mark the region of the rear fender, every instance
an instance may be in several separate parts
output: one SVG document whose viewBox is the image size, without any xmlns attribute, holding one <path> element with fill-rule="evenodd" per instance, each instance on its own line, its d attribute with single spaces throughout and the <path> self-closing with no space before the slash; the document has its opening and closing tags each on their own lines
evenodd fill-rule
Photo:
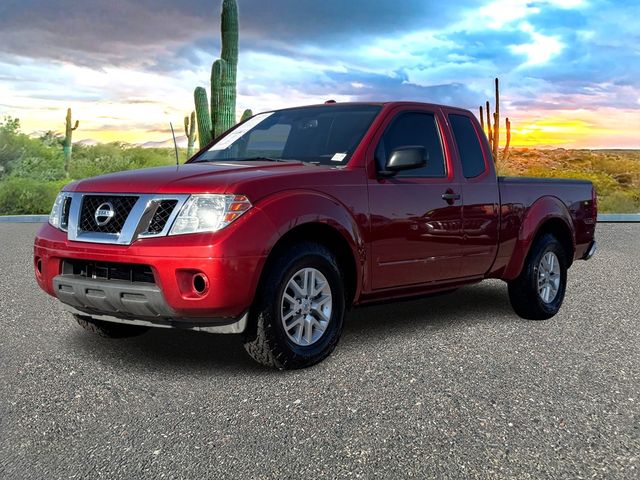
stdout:
<svg viewBox="0 0 640 480">
<path fill-rule="evenodd" d="M 562 220 L 571 233 L 571 239 L 575 250 L 575 233 L 571 217 L 565 205 L 557 197 L 549 196 L 545 196 L 533 203 L 526 212 L 520 227 L 517 240 L 510 260 L 502 276 L 503 280 L 513 280 L 519 275 L 523 267 L 525 260 L 536 237 L 542 226 L 550 220 L 557 219 Z"/>
</svg>

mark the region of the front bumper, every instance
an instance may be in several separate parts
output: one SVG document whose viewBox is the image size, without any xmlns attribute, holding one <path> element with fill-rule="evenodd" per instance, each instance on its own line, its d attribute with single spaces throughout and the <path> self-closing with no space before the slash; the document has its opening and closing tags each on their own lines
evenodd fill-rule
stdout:
<svg viewBox="0 0 640 480">
<path fill-rule="evenodd" d="M 269 236 L 273 235 L 273 228 L 265 216 L 256 211 L 245 216 L 254 218 L 252 222 L 240 222 L 214 234 L 199 234 L 143 239 L 126 246 L 70 241 L 65 233 L 47 224 L 42 226 L 35 239 L 34 252 L 35 276 L 41 288 L 82 313 L 93 316 L 106 315 L 127 320 L 135 319 L 173 326 L 177 323 L 187 326 L 212 326 L 235 322 L 247 312 L 251 304 L 268 251 Z M 73 260 L 142 265 L 148 266 L 153 273 L 154 282 L 149 284 L 79 277 L 62 271 L 64 260 Z M 195 292 L 190 281 L 196 273 L 207 278 L 206 292 Z M 245 225 L 240 231 L 240 223 Z"/>
<path fill-rule="evenodd" d="M 88 278 L 77 275 L 58 275 L 53 278 L 53 287 L 55 295 L 64 303 L 87 313 L 93 312 L 113 315 L 130 316 L 142 319 L 170 318 L 176 317 L 176 313 L 167 305 L 161 291 L 156 285 L 113 280 L 107 280 Z"/>
</svg>

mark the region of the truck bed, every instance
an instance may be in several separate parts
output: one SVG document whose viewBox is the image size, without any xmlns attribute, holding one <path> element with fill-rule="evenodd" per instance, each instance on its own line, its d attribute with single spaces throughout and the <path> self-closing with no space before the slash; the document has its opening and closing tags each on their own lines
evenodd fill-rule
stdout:
<svg viewBox="0 0 640 480">
<path fill-rule="evenodd" d="M 573 230 L 572 233 L 575 240 L 574 251 L 574 259 L 583 258 L 594 236 L 597 212 L 597 206 L 592 183 L 584 180 L 528 177 L 507 177 L 501 176 L 497 178 L 501 207 L 500 247 L 496 260 L 496 266 L 500 265 L 504 259 L 511 257 L 516 246 L 516 239 L 523 238 L 523 231 L 530 227 L 524 219 L 536 219 L 537 225 L 546 217 L 556 214 L 570 217 L 566 223 L 568 228 Z"/>
</svg>

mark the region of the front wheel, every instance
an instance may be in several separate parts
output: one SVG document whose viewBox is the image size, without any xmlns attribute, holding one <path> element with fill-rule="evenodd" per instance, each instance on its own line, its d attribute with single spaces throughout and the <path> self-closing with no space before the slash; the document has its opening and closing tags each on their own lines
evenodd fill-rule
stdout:
<svg viewBox="0 0 640 480">
<path fill-rule="evenodd" d="M 552 317 L 559 311 L 565 295 L 567 278 L 567 260 L 566 253 L 561 243 L 552 234 L 546 234 L 538 238 L 533 245 L 520 275 L 508 284 L 508 290 L 510 302 L 515 312 L 523 318 L 534 320 L 544 320 Z"/>
<path fill-rule="evenodd" d="M 282 253 L 266 271 L 250 314 L 250 321 L 244 336 L 244 346 L 249 355 L 259 363 L 280 369 L 292 369 L 308 367 L 321 361 L 333 351 L 342 332 L 345 310 L 344 284 L 342 274 L 334 254 L 321 244 L 304 242 L 295 245 Z"/>
</svg>

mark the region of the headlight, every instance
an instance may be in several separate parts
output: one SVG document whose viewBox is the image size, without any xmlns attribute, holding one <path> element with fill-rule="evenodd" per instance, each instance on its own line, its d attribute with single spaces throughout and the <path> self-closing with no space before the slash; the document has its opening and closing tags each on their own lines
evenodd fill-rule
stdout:
<svg viewBox="0 0 640 480">
<path fill-rule="evenodd" d="M 56 198 L 49 216 L 49 224 L 56 228 L 66 231 L 67 227 L 70 203 L 70 195 L 66 192 L 60 192 Z"/>
<path fill-rule="evenodd" d="M 175 235 L 202 232 L 212 232 L 217 231 L 227 226 L 251 208 L 251 203 L 244 195 L 238 195 L 205 194 L 207 195 L 193 195 L 185 202 L 172 226 L 169 235 Z"/>
</svg>

